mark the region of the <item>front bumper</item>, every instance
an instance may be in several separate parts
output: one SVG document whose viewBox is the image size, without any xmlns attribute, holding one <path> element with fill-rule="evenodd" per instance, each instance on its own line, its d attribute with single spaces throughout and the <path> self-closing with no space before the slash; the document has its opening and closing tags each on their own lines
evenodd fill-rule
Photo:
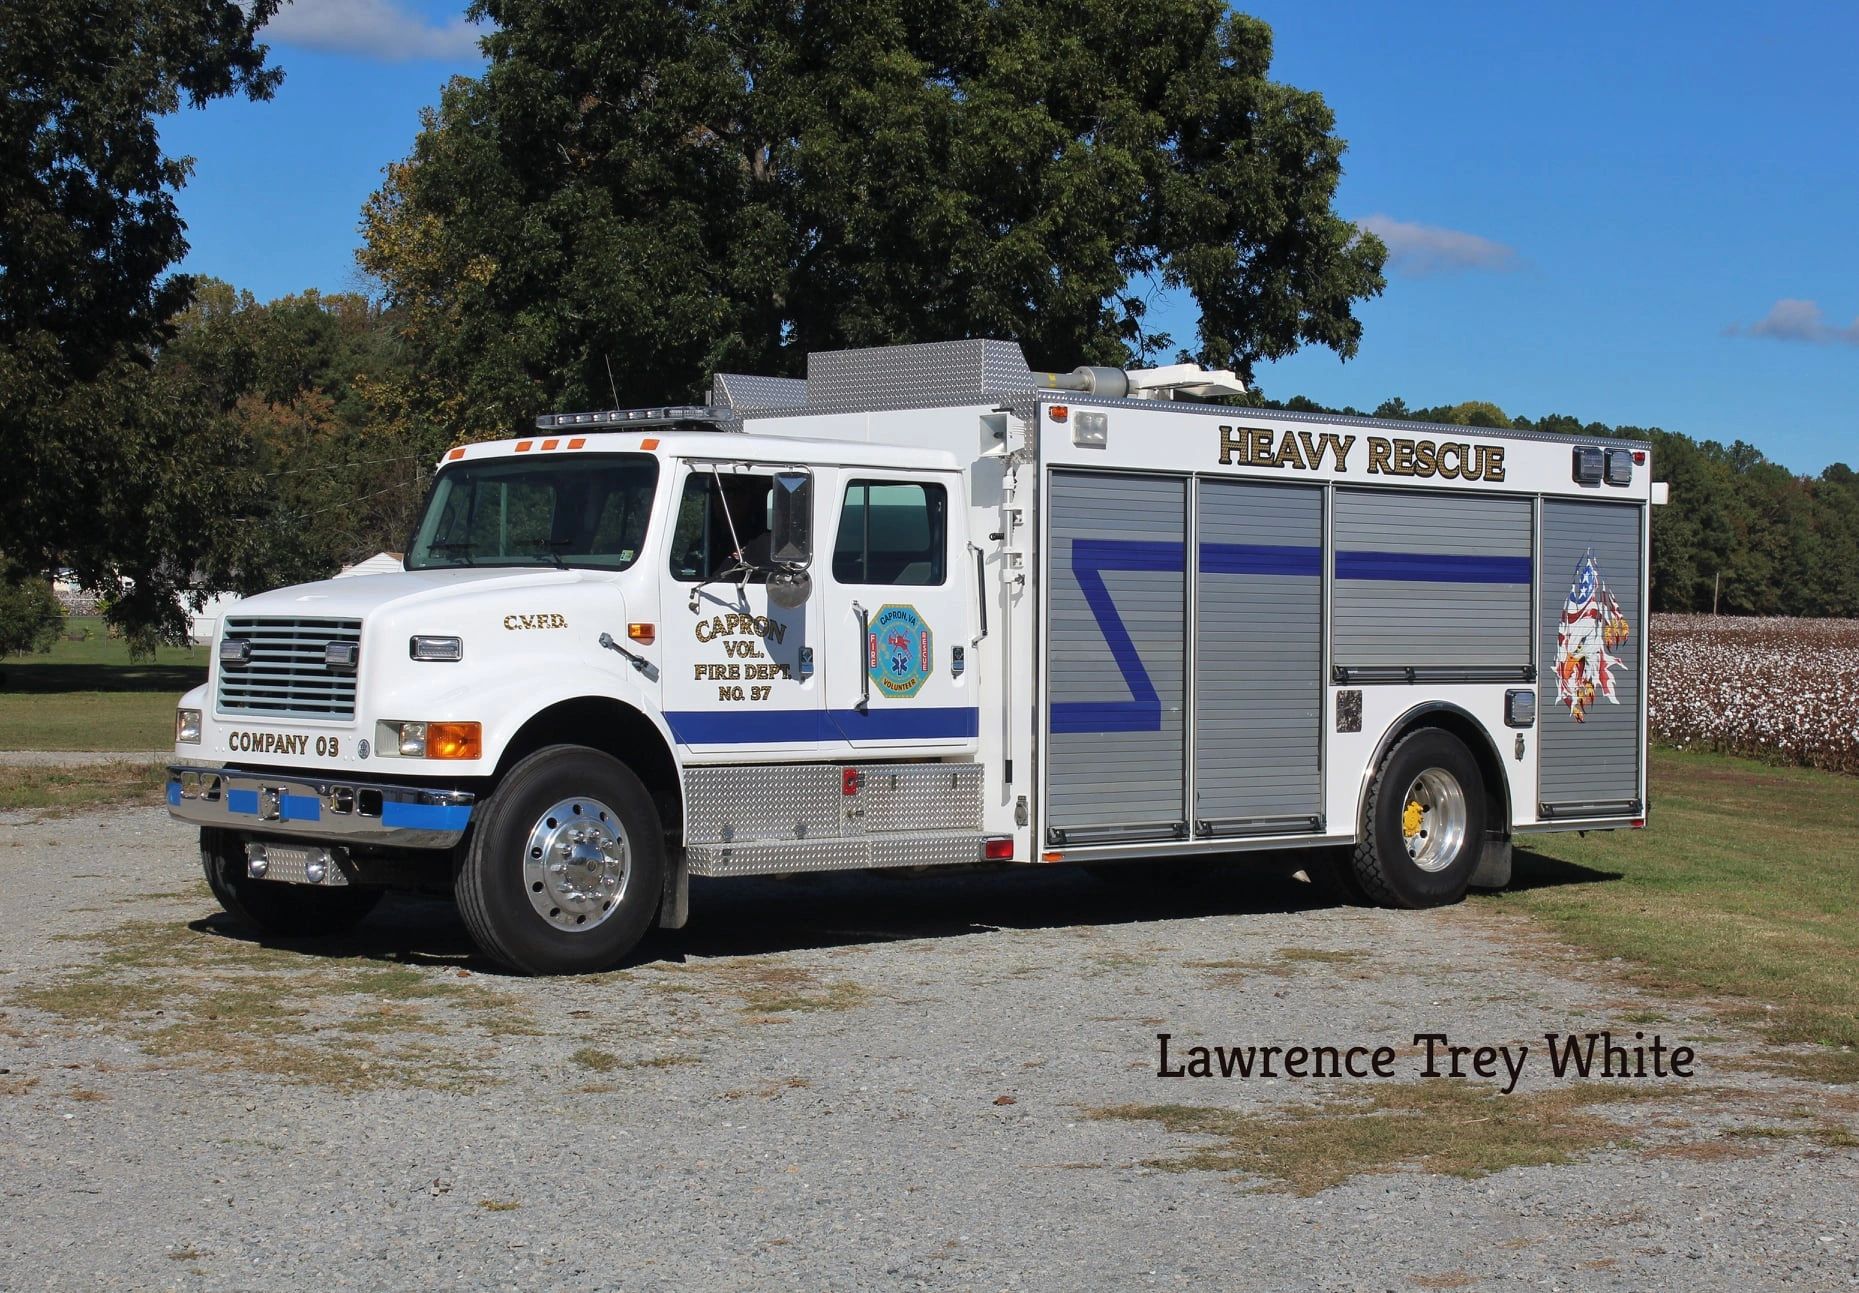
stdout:
<svg viewBox="0 0 1859 1293">
<path fill-rule="evenodd" d="M 475 795 L 467 792 L 252 771 L 228 767 L 177 765 L 168 768 L 167 799 L 172 817 L 198 825 L 302 837 L 339 843 L 425 849 L 448 849 L 462 838 L 474 809 Z"/>
</svg>

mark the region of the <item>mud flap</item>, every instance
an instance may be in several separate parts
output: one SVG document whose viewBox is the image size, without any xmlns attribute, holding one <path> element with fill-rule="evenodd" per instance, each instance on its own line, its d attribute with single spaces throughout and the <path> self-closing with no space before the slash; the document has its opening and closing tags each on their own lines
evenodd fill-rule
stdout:
<svg viewBox="0 0 1859 1293">
<path fill-rule="evenodd" d="M 1478 864 L 1469 882 L 1469 888 L 1484 890 L 1502 890 L 1510 884 L 1512 872 L 1512 855 L 1513 843 L 1510 838 L 1490 835 L 1486 838 Z"/>
<path fill-rule="evenodd" d="M 689 909 L 689 877 L 688 854 L 681 848 L 667 849 L 664 887 L 657 924 L 662 929 L 681 929 L 687 924 Z"/>
</svg>

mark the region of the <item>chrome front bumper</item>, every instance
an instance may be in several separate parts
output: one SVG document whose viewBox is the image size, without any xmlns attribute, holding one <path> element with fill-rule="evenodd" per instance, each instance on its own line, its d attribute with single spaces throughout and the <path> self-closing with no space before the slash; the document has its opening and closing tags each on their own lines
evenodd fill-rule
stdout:
<svg viewBox="0 0 1859 1293">
<path fill-rule="evenodd" d="M 198 825 L 302 837 L 341 843 L 431 849 L 451 848 L 463 837 L 473 811 L 476 796 L 468 792 L 332 780 L 222 767 L 175 765 L 168 767 L 167 800 L 172 817 Z"/>
</svg>

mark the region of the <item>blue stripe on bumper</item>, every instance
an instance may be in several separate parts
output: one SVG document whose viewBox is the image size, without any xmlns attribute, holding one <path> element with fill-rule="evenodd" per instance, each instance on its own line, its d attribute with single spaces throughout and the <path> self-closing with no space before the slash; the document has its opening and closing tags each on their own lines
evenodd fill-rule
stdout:
<svg viewBox="0 0 1859 1293">
<path fill-rule="evenodd" d="M 471 805 L 431 805 L 389 801 L 383 804 L 381 821 L 385 827 L 434 831 L 464 831 L 472 812 Z"/>
</svg>

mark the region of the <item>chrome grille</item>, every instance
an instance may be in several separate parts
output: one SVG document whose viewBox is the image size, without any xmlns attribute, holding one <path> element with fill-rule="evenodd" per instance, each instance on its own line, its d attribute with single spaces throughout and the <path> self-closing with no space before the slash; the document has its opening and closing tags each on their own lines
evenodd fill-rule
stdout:
<svg viewBox="0 0 1859 1293">
<path fill-rule="evenodd" d="M 240 666 L 219 665 L 217 709 L 221 713 L 336 720 L 352 719 L 355 711 L 356 673 L 332 670 L 325 663 L 325 651 L 330 642 L 360 642 L 361 622 L 353 619 L 227 617 L 224 638 L 251 643 L 250 663 Z"/>
</svg>

